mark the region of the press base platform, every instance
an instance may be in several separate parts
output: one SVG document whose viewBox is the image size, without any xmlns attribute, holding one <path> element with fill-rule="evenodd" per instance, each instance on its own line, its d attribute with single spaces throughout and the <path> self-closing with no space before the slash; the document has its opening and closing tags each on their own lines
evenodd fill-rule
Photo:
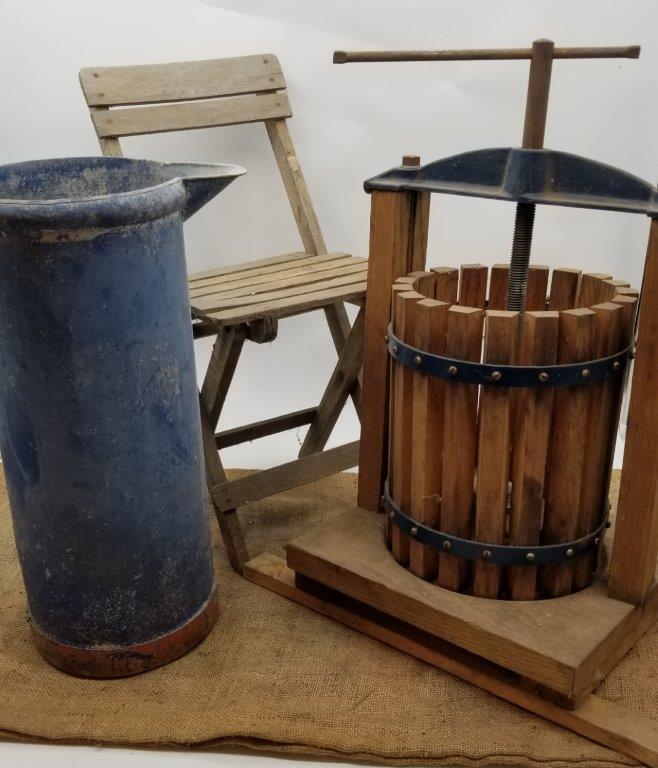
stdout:
<svg viewBox="0 0 658 768">
<path fill-rule="evenodd" d="M 356 507 L 300 535 L 288 545 L 288 562 L 266 552 L 246 563 L 243 575 L 249 580 L 461 678 L 497 696 L 644 763 L 658 768 L 658 728 L 655 722 L 591 693 L 598 683 L 652 624 L 658 610 L 658 587 L 654 587 L 644 607 L 636 607 L 607 598 L 603 583 L 564 598 L 529 602 L 496 601 L 459 595 L 418 579 L 394 561 L 384 542 L 382 516 Z M 573 619 L 580 616 L 580 629 Z"/>
</svg>

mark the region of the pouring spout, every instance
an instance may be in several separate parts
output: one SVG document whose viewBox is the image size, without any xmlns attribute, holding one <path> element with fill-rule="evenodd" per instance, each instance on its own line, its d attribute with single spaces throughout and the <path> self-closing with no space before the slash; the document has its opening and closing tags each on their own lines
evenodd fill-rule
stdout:
<svg viewBox="0 0 658 768">
<path fill-rule="evenodd" d="M 189 218 L 230 184 L 233 180 L 246 173 L 245 169 L 237 165 L 202 163 L 168 163 L 167 167 L 173 176 L 179 177 L 186 191 L 187 201 L 182 213 L 184 221 Z"/>
</svg>

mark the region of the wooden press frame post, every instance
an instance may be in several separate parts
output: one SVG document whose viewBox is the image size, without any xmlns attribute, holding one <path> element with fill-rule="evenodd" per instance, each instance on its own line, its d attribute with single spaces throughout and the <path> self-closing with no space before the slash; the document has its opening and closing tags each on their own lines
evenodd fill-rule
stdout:
<svg viewBox="0 0 658 768">
<path fill-rule="evenodd" d="M 634 366 L 615 532 L 611 561 L 609 588 L 610 597 L 636 604 L 643 604 L 654 581 L 658 554 L 658 406 L 656 402 L 656 383 L 658 379 L 658 218 L 651 221 L 645 265 L 637 337 L 637 355 Z"/>
<path fill-rule="evenodd" d="M 363 364 L 363 385 L 359 460 L 358 503 L 362 508 L 374 511 L 379 510 L 386 472 L 389 375 L 389 358 L 385 342 L 385 338 L 390 320 L 392 286 L 396 279 L 413 271 L 422 271 L 425 267 L 429 216 L 429 193 L 372 191 L 371 198 L 370 242 L 365 317 Z M 402 165 L 420 165 L 420 159 L 415 156 L 404 156 Z"/>
</svg>

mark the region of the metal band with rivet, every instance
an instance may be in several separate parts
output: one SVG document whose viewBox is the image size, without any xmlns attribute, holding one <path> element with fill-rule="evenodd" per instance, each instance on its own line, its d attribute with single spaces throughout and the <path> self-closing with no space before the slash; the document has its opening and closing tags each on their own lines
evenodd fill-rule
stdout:
<svg viewBox="0 0 658 768">
<path fill-rule="evenodd" d="M 525 546 L 500 544 L 476 541 L 459 537 L 427 526 L 404 513 L 390 498 L 387 482 L 384 497 L 384 507 L 392 523 L 419 542 L 436 550 L 448 551 L 454 556 L 471 561 L 485 560 L 493 565 L 514 565 L 537 566 L 559 564 L 573 558 L 597 552 L 608 524 L 608 504 L 602 514 L 603 521 L 594 531 L 579 539 L 558 544 Z"/>
<path fill-rule="evenodd" d="M 464 360 L 434 354 L 417 348 L 403 342 L 395 336 L 389 326 L 388 339 L 388 352 L 394 360 L 421 373 L 473 384 L 506 387 L 550 387 L 582 385 L 604 380 L 612 376 L 616 376 L 625 368 L 632 353 L 632 344 L 611 356 L 574 363 L 542 366 L 495 365 Z"/>
</svg>

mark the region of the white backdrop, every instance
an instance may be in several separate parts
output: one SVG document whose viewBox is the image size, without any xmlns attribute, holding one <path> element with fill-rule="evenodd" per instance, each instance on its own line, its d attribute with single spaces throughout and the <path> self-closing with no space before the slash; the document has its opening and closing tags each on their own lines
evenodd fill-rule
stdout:
<svg viewBox="0 0 658 768">
<path fill-rule="evenodd" d="M 658 7 L 649 0 L 621 4 L 612 0 L 479 1 L 387 0 L 312 2 L 285 0 L 2 0 L 4 44 L 0 49 L 4 111 L 0 126 L 1 162 L 52 156 L 95 154 L 99 151 L 76 76 L 82 66 L 158 62 L 275 52 L 283 64 L 294 114 L 290 127 L 329 248 L 367 255 L 369 199 L 362 189 L 363 180 L 398 163 L 402 153 L 417 153 L 426 161 L 477 147 L 513 145 L 520 143 L 528 62 L 477 62 L 332 65 L 333 49 L 528 46 L 535 37 L 551 37 L 559 45 L 642 44 L 640 60 L 556 61 L 546 139 L 546 145 L 600 159 L 652 180 L 656 177 L 658 104 L 656 94 L 658 51 Z M 249 172 L 189 223 L 186 235 L 189 270 L 260 258 L 301 247 L 262 124 L 123 140 L 126 154 L 157 159 L 226 161 L 243 165 Z M 280 322 L 279 339 L 272 345 L 247 345 L 221 423 L 227 427 L 316 404 L 334 363 L 334 352 L 322 312 Z M 554 266 L 578 266 L 639 282 L 648 221 L 640 217 L 541 208 L 537 216 L 533 261 Z M 434 199 L 430 241 L 430 263 L 497 262 L 508 259 L 514 210 L 510 204 L 444 197 Z M 226 464 L 262 468 L 294 457 L 302 432 L 268 438 L 226 451 Z M 332 444 L 355 437 L 358 425 L 350 405 L 340 422 Z M 197 345 L 198 370 L 206 369 L 209 342 Z"/>
<path fill-rule="evenodd" d="M 477 147 L 513 145 L 520 142 L 528 63 L 510 62 L 331 65 L 333 49 L 528 46 L 535 37 L 551 37 L 559 45 L 642 44 L 640 60 L 555 62 L 546 146 L 582 154 L 619 166 L 648 179 L 656 179 L 658 104 L 658 6 L 649 0 L 622 3 L 611 0 L 406 0 L 315 0 L 0 0 L 4 37 L 0 52 L 3 109 L 0 124 L 0 162 L 55 156 L 98 154 L 98 148 L 76 77 L 83 66 L 158 62 L 275 52 L 282 62 L 295 115 L 291 129 L 329 248 L 367 255 L 369 200 L 361 188 L 364 179 L 397 164 L 403 153 L 418 153 L 427 161 Z M 299 248 L 298 237 L 262 125 L 126 140 L 125 154 L 168 160 L 211 160 L 243 164 L 249 172 L 191 221 L 186 234 L 190 270 L 259 258 Z M 227 404 L 223 424 L 227 427 L 316 403 L 335 360 L 323 315 L 316 313 L 280 323 L 280 337 L 274 345 L 248 345 Z M 642 217 L 540 208 L 537 215 L 534 262 L 608 272 L 638 285 L 648 226 Z M 508 259 L 514 210 L 509 204 L 453 198 L 434 198 L 430 243 L 430 263 L 497 262 Z M 163 764 L 156 752 L 105 752 L 105 763 L 97 751 L 0 745 L 0 762 L 17 766 L 67 764 Z M 263 467 L 294 457 L 300 436 L 290 433 L 227 451 L 228 465 Z M 263 759 L 208 755 L 170 756 L 165 760 L 221 765 L 262 765 Z M 354 413 L 345 413 L 333 442 L 354 438 L 358 429 Z M 209 346 L 198 345 L 198 368 L 205 369 Z"/>
</svg>

